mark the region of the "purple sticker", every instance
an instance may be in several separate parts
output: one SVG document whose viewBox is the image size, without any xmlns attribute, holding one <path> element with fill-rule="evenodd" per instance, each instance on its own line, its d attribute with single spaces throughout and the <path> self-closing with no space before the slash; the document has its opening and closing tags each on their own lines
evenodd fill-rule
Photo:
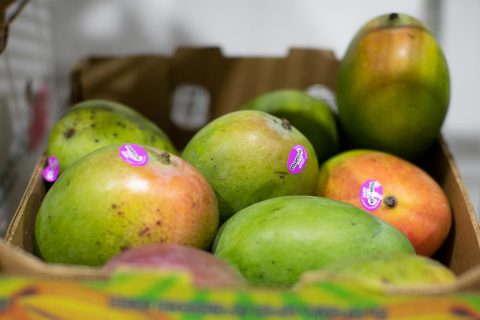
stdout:
<svg viewBox="0 0 480 320">
<path fill-rule="evenodd" d="M 47 162 L 47 166 L 43 169 L 42 174 L 43 178 L 48 182 L 53 182 L 58 178 L 59 172 L 59 166 L 58 159 L 54 156 L 50 156 Z"/>
<path fill-rule="evenodd" d="M 126 144 L 122 146 L 121 146 L 119 150 L 119 154 L 124 161 L 132 165 L 137 166 L 141 166 L 145 165 L 148 161 L 148 156 L 144 148 L 141 147 L 137 145 L 131 144 Z"/>
<path fill-rule="evenodd" d="M 307 152 L 305 148 L 301 145 L 299 144 L 293 147 L 290 152 L 288 158 L 287 163 L 288 171 L 292 174 L 297 174 L 301 172 L 306 166 L 306 165 L 308 158 Z"/>
<path fill-rule="evenodd" d="M 366 209 L 370 211 L 376 210 L 381 204 L 383 197 L 383 190 L 381 184 L 376 180 L 366 180 L 362 185 L 360 189 L 360 199 L 362 206 Z"/>
</svg>

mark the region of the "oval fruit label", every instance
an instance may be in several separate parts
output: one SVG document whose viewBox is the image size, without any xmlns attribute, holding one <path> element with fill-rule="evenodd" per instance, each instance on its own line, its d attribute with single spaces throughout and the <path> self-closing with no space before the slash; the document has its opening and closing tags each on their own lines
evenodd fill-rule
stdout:
<svg viewBox="0 0 480 320">
<path fill-rule="evenodd" d="M 301 145 L 299 144 L 293 147 L 290 152 L 288 158 L 287 163 L 288 171 L 292 174 L 297 174 L 301 172 L 306 166 L 306 165 L 308 158 L 307 152 L 305 148 Z"/>
<path fill-rule="evenodd" d="M 148 161 L 148 156 L 144 148 L 141 147 L 137 145 L 131 144 L 125 144 L 120 147 L 119 152 L 120 157 L 126 162 L 132 165 L 137 166 L 141 166 L 145 165 Z"/>
<path fill-rule="evenodd" d="M 42 174 L 43 178 L 48 182 L 53 182 L 58 178 L 59 172 L 59 166 L 58 159 L 54 156 L 50 156 L 47 162 L 47 166 L 43 169 Z"/>
<path fill-rule="evenodd" d="M 381 204 L 383 197 L 383 190 L 381 184 L 376 180 L 366 180 L 362 185 L 360 189 L 360 199 L 362 206 L 366 209 L 370 211 L 376 210 Z"/>
</svg>

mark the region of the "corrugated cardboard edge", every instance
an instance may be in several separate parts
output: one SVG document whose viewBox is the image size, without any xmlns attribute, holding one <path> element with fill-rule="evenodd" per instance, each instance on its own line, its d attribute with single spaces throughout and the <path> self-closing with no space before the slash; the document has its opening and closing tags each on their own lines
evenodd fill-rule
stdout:
<svg viewBox="0 0 480 320">
<path fill-rule="evenodd" d="M 9 244 L 3 241 L 0 241 L 0 270 L 3 275 L 16 276 L 25 276 L 39 278 L 57 279 L 94 280 L 106 279 L 107 275 L 105 272 L 98 268 L 78 266 L 70 266 L 50 264 L 46 264 L 38 258 L 30 254 L 26 254 L 24 251 Z"/>
<path fill-rule="evenodd" d="M 461 266 L 476 266 L 480 265 L 480 232 L 474 208 L 470 201 L 467 190 L 464 184 L 460 173 L 453 156 L 443 136 L 439 136 L 438 142 L 439 154 L 443 156 L 434 157 L 433 160 L 443 161 L 447 162 L 442 166 L 446 166 L 450 168 L 447 172 L 443 172 L 443 178 L 437 172 L 435 174 L 448 198 L 451 206 L 453 209 L 454 219 L 450 236 L 455 236 L 456 242 L 450 241 L 452 248 L 442 248 L 449 251 L 450 257 L 450 267 L 460 274 L 469 271 Z M 462 247 L 458 247 L 461 242 Z"/>
<path fill-rule="evenodd" d="M 30 252 L 34 252 L 33 244 L 34 234 L 31 234 L 31 230 L 34 230 L 33 225 L 28 226 L 27 223 L 33 224 L 35 220 L 33 219 L 26 219 L 25 214 L 31 211 L 27 208 L 39 208 L 40 205 L 46 192 L 46 187 L 45 182 L 42 177 L 42 171 L 45 164 L 45 158 L 41 157 L 35 166 L 32 175 L 29 180 L 27 187 L 21 199 L 18 207 L 7 230 L 5 240 L 9 243 L 14 244 Z M 31 239 L 31 241 L 25 241 L 25 239 Z"/>
</svg>

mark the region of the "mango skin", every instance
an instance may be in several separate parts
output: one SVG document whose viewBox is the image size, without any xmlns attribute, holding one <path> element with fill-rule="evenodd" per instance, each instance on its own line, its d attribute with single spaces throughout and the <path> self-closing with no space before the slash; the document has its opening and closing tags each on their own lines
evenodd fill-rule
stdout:
<svg viewBox="0 0 480 320">
<path fill-rule="evenodd" d="M 224 115 L 214 120 L 201 129 L 189 142 L 183 151 L 182 158 L 200 170 L 215 191 L 219 204 L 221 221 L 223 222 L 240 210 L 254 203 L 270 198 L 287 195 L 314 195 L 319 166 L 313 147 L 307 138 L 288 122 L 261 111 L 251 110 L 241 110 Z M 292 174 L 288 172 L 287 162 L 290 151 L 297 144 L 303 145 L 307 151 L 308 159 L 303 170 L 297 174 Z"/>
<path fill-rule="evenodd" d="M 314 271 L 303 275 L 296 287 L 298 289 L 303 286 L 316 282 L 338 280 L 364 284 L 374 289 L 382 291 L 403 289 L 422 288 L 438 284 L 451 285 L 456 281 L 456 276 L 449 268 L 438 261 L 428 257 L 402 252 L 397 252 L 393 253 L 368 255 L 360 257 L 343 259 L 325 266 L 321 271 Z"/>
<path fill-rule="evenodd" d="M 86 100 L 75 105 L 55 123 L 50 132 L 47 147 L 47 156 L 57 156 L 59 164 L 59 170 L 60 174 L 74 162 L 83 156 L 99 148 L 112 143 L 128 143 L 145 144 L 173 154 L 177 154 L 177 150 L 167 135 L 155 124 L 141 114 L 126 105 L 107 100 Z"/>
<path fill-rule="evenodd" d="M 330 263 L 349 257 L 353 258 L 375 253 L 414 252 L 412 245 L 402 233 L 387 223 L 349 204 L 314 196 L 284 196 L 263 201 L 245 208 L 224 223 L 217 234 L 213 247 L 214 254 L 223 259 L 239 270 L 250 284 L 266 286 L 292 286 L 304 272 L 320 269 Z"/>
<path fill-rule="evenodd" d="M 266 112 L 280 118 L 286 118 L 290 123 L 307 137 L 314 147 L 319 163 L 321 163 L 338 152 L 340 147 L 339 136 L 336 123 L 335 115 L 328 105 L 323 101 L 310 96 L 306 92 L 296 89 L 280 89 L 267 92 L 247 102 L 242 108 L 246 110 L 257 110 Z"/>
<path fill-rule="evenodd" d="M 419 167 L 406 160 L 391 154 L 374 150 L 355 149 L 340 153 L 325 162 L 320 169 L 316 195 L 349 203 L 365 211 L 360 200 L 360 190 L 364 182 L 368 180 L 377 180 L 382 186 L 384 199 L 389 196 L 393 196 L 396 200 L 396 205 L 392 207 L 385 206 L 385 201 L 375 210 L 369 212 L 393 225 L 400 230 L 409 238 L 415 249 L 417 254 L 425 256 L 432 256 L 444 242 L 451 228 L 452 222 L 452 214 L 447 197 L 439 185 L 429 174 Z"/>
<path fill-rule="evenodd" d="M 353 38 L 341 62 L 337 80 L 337 100 L 340 124 L 352 148 L 362 148 L 382 150 L 409 159 L 415 159 L 422 156 L 438 136 L 448 111 L 450 95 L 450 80 L 448 66 L 441 48 L 433 35 L 421 22 L 409 16 L 401 14 L 391 14 L 377 17 L 365 24 Z"/>
<path fill-rule="evenodd" d="M 42 202 L 35 223 L 35 237 L 41 257 L 47 262 L 97 266 L 101 265 L 117 254 L 125 250 L 145 244 L 156 243 L 181 244 L 203 249 L 210 249 L 219 225 L 218 205 L 213 191 L 199 171 L 178 157 L 148 146 L 143 146 L 149 157 L 148 163 L 143 166 L 133 166 L 124 161 L 119 155 L 119 149 L 122 144 L 111 144 L 95 151 L 80 159 L 69 167 L 50 188 Z"/>
</svg>

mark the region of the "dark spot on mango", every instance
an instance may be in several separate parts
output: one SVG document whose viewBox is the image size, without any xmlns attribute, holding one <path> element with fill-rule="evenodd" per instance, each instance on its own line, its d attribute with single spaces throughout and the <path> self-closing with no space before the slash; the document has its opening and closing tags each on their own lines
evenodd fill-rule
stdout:
<svg viewBox="0 0 480 320">
<path fill-rule="evenodd" d="M 120 126 L 120 127 L 124 128 L 127 126 L 125 124 L 121 122 L 117 122 L 116 125 Z"/>
<path fill-rule="evenodd" d="M 70 129 L 66 129 L 68 130 L 64 132 L 64 137 L 67 139 L 71 138 L 75 133 L 75 129 L 72 128 L 68 128 Z"/>
<path fill-rule="evenodd" d="M 117 215 L 122 216 L 124 215 L 124 212 L 123 211 L 119 211 L 118 210 Z"/>
<path fill-rule="evenodd" d="M 390 209 L 391 209 L 395 208 L 398 204 L 398 200 L 393 196 L 389 195 L 390 196 L 385 197 L 383 201 L 384 201 L 385 206 Z"/>
<path fill-rule="evenodd" d="M 352 226 L 356 226 L 357 224 L 357 222 L 352 221 L 351 224 Z"/>
<path fill-rule="evenodd" d="M 113 135 L 115 137 L 117 137 L 118 134 L 114 132 Z"/>
<path fill-rule="evenodd" d="M 162 225 L 161 224 L 161 221 L 159 220 L 158 220 L 154 223 L 158 226 Z"/>
<path fill-rule="evenodd" d="M 125 245 L 126 246 L 120 246 L 120 251 L 122 251 L 122 252 L 127 250 L 131 248 L 130 247 Z"/>
<path fill-rule="evenodd" d="M 95 128 L 97 126 L 95 124 L 91 124 L 90 127 Z"/>
<path fill-rule="evenodd" d="M 390 282 L 390 280 L 386 278 L 381 278 L 382 283 L 389 284 Z"/>
<path fill-rule="evenodd" d="M 287 130 L 291 130 L 292 128 L 292 126 L 288 120 L 284 118 L 282 118 L 282 127 L 286 129 Z"/>
<path fill-rule="evenodd" d="M 117 208 L 117 205 L 114 203 L 112 203 L 111 208 L 113 209 Z"/>
<path fill-rule="evenodd" d="M 96 244 L 98 245 L 102 244 L 98 241 L 96 241 Z"/>
<path fill-rule="evenodd" d="M 144 236 L 148 233 L 149 229 L 149 227 L 146 227 L 137 234 L 142 237 L 143 236 Z"/>
<path fill-rule="evenodd" d="M 99 142 L 99 139 L 96 139 L 94 140 L 96 144 L 97 143 Z"/>
<path fill-rule="evenodd" d="M 171 157 L 169 153 L 165 152 L 159 152 L 161 153 L 157 154 L 156 159 L 163 164 L 169 165 L 171 163 L 170 158 Z"/>
<path fill-rule="evenodd" d="M 273 173 L 277 174 L 280 179 L 285 179 L 285 178 L 288 173 L 283 171 L 276 171 Z"/>
</svg>

